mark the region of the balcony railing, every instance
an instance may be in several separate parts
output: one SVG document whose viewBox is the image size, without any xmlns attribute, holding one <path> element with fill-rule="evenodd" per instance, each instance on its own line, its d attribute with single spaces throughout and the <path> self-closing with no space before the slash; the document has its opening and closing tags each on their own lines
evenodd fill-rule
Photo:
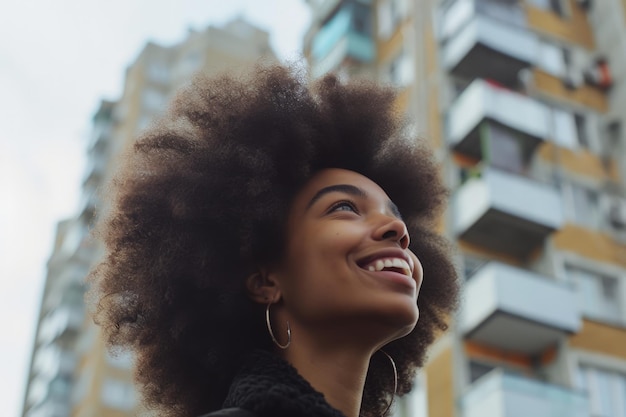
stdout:
<svg viewBox="0 0 626 417">
<path fill-rule="evenodd" d="M 375 49 L 369 24 L 370 13 L 369 6 L 359 3 L 346 3 L 340 5 L 336 12 L 320 29 L 313 39 L 311 44 L 312 70 L 314 76 L 319 76 L 326 72 L 336 69 L 344 60 L 349 59 L 359 62 L 369 62 L 373 60 L 375 55 Z"/>
<path fill-rule="evenodd" d="M 458 0 L 451 2 L 441 15 L 439 38 L 444 41 L 454 34 L 476 15 L 489 17 L 499 22 L 522 28 L 527 28 L 527 22 L 526 13 L 520 2 L 511 1 L 505 2 L 501 0 Z"/>
<path fill-rule="evenodd" d="M 554 114 L 549 107 L 531 98 L 480 79 L 476 79 L 459 96 L 452 105 L 448 114 L 448 124 L 447 135 L 448 141 L 457 151 L 479 157 L 481 148 L 480 129 L 481 124 L 486 121 L 498 124 L 513 132 L 517 132 L 519 137 L 529 144 L 525 147 L 531 147 L 543 140 L 547 140 L 554 136 L 553 120 Z M 573 124 L 573 116 L 569 115 Z"/>
<path fill-rule="evenodd" d="M 507 85 L 512 85 L 518 82 L 518 73 L 521 69 L 529 67 L 535 61 L 538 48 L 538 38 L 530 31 L 480 13 L 474 13 L 464 25 L 458 24 L 459 28 L 446 42 L 443 48 L 443 64 L 446 69 L 458 76 L 469 78 L 490 78 Z"/>
<path fill-rule="evenodd" d="M 460 323 L 461 329 L 467 338 L 482 344 L 499 348 L 506 351 L 533 354 L 541 351 L 547 347 L 553 345 L 570 333 L 578 331 L 581 325 L 581 317 L 578 307 L 575 291 L 562 283 L 534 273 L 496 262 L 491 262 L 478 270 L 466 284 L 464 299 Z"/>
<path fill-rule="evenodd" d="M 84 314 L 81 308 L 76 306 L 66 305 L 57 308 L 46 316 L 42 321 L 41 328 L 39 334 L 39 342 L 45 344 L 69 335 L 75 335 L 80 329 L 84 319 Z"/>
<path fill-rule="evenodd" d="M 361 35 L 354 33 L 348 33 L 336 43 L 331 51 L 321 60 L 312 63 L 312 74 L 314 78 L 319 77 L 326 73 L 337 69 L 347 58 L 351 58 L 356 61 L 367 62 L 372 60 L 375 52 L 373 44 L 370 39 Z"/>
<path fill-rule="evenodd" d="M 460 239 L 489 249 L 521 258 L 528 256 L 532 251 L 542 244 L 546 237 L 563 225 L 563 210 L 561 197 L 555 188 L 529 179 L 489 168 L 484 168 L 478 177 L 471 178 L 456 191 L 454 198 L 454 230 Z"/>
<path fill-rule="evenodd" d="M 584 394 L 562 387 L 506 373 L 498 369 L 493 371 L 476 381 L 462 399 L 463 417 L 470 417 L 590 417 L 588 401 Z"/>
</svg>

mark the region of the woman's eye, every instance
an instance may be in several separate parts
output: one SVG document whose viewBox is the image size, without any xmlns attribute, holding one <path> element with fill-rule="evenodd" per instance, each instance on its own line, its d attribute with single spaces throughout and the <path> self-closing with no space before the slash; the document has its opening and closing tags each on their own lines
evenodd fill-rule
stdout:
<svg viewBox="0 0 626 417">
<path fill-rule="evenodd" d="M 358 211 L 356 207 L 353 203 L 346 201 L 341 201 L 336 204 L 331 208 L 330 212 L 343 211 L 351 211 L 357 213 L 358 213 Z"/>
</svg>

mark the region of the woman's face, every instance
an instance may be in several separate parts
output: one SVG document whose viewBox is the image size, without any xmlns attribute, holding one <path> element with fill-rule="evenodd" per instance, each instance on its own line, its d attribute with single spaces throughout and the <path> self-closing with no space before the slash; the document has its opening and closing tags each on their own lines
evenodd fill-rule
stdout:
<svg viewBox="0 0 626 417">
<path fill-rule="evenodd" d="M 316 174 L 296 196 L 288 218 L 286 255 L 277 270 L 285 309 L 292 326 L 308 326 L 342 331 L 366 333 L 385 342 L 409 334 L 418 320 L 417 295 L 422 281 L 422 267 L 416 256 L 408 249 L 409 239 L 406 227 L 396 207 L 382 188 L 366 177 L 355 172 L 342 169 L 326 169 Z"/>
</svg>

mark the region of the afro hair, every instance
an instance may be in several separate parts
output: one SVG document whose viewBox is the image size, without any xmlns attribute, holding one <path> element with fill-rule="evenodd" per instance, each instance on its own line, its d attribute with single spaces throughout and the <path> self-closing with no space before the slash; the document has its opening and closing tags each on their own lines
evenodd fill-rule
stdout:
<svg viewBox="0 0 626 417">
<path fill-rule="evenodd" d="M 419 295 L 420 319 L 412 333 L 387 345 L 384 350 L 396 360 L 399 375 L 397 395 L 410 392 L 417 368 L 424 364 L 426 349 L 446 324 L 457 304 L 458 283 L 449 243 L 435 231 L 447 194 L 431 151 L 423 140 L 404 136 L 406 124 L 394 109 L 395 91 L 363 81 L 342 82 L 331 74 L 311 84 L 295 69 L 279 66 L 258 66 L 244 75 L 198 76 L 176 96 L 167 113 L 139 137 L 127 154 L 110 187 L 113 192 L 111 207 L 98 221 L 97 232 L 104 243 L 105 255 L 90 273 L 90 293 L 95 321 L 102 326 L 109 345 L 133 350 L 136 356 L 135 378 L 141 387 L 145 404 L 169 417 L 191 416 L 220 409 L 241 358 L 254 349 L 272 349 L 261 306 L 247 297 L 244 282 L 260 266 L 278 260 L 284 252 L 286 219 L 293 198 L 315 173 L 326 168 L 342 168 L 357 172 L 378 183 L 398 206 L 412 238 L 410 249 L 419 257 L 426 275 Z M 370 364 L 362 405 L 362 416 L 379 417 L 393 396 L 393 381 L 388 378 L 388 363 L 374 355 Z"/>
</svg>

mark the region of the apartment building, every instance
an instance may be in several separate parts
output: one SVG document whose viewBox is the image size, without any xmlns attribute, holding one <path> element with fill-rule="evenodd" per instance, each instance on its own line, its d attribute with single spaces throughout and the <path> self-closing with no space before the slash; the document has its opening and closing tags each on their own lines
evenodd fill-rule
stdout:
<svg viewBox="0 0 626 417">
<path fill-rule="evenodd" d="M 233 71 L 261 60 L 275 61 L 276 57 L 269 44 L 269 34 L 241 19 L 236 19 L 220 27 L 209 27 L 201 31 L 191 30 L 183 41 L 169 47 L 149 42 L 133 63 L 127 68 L 123 93 L 117 101 L 103 100 L 93 118 L 91 137 L 89 138 L 87 171 L 83 183 L 81 205 L 76 217 L 59 223 L 55 246 L 48 264 L 48 271 L 37 328 L 22 415 L 28 417 L 124 417 L 150 414 L 139 406 L 137 393 L 132 382 L 133 356 L 126 352 L 108 352 L 103 342 L 99 329 L 87 314 L 83 299 L 85 288 L 84 277 L 103 252 L 89 234 L 96 217 L 107 208 L 107 196 L 103 187 L 109 181 L 118 159 L 118 155 L 131 145 L 139 132 L 148 126 L 154 117 L 162 112 L 176 90 L 198 72 L 213 74 L 226 70 Z"/>
<path fill-rule="evenodd" d="M 314 16 L 303 46 L 314 78 L 333 70 L 344 77 L 367 77 L 394 85 L 398 89 L 397 108 L 414 120 L 416 133 L 431 140 L 453 197 L 442 219 L 442 230 L 458 244 L 460 273 L 464 285 L 462 306 L 449 331 L 431 348 L 428 364 L 418 377 L 415 392 L 396 405 L 396 415 L 440 417 L 536 416 L 625 417 L 626 413 L 626 117 L 626 1 L 615 0 L 308 0 Z"/>
</svg>

